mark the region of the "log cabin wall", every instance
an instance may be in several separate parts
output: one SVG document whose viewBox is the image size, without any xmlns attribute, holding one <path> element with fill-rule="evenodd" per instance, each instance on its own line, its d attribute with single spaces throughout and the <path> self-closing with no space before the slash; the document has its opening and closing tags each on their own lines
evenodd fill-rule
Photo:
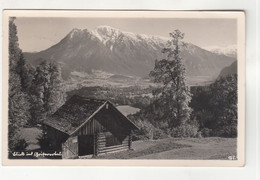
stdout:
<svg viewBox="0 0 260 180">
<path fill-rule="evenodd" d="M 106 106 L 88 122 L 78 130 L 78 132 L 74 134 L 82 137 L 88 135 L 93 135 L 94 142 L 93 147 L 89 147 L 94 149 L 94 155 L 97 155 L 101 153 L 106 153 L 112 151 L 117 151 L 121 150 L 130 149 L 131 142 L 131 135 L 130 137 L 131 128 L 128 121 L 123 117 L 114 109 L 110 106 Z"/>
<path fill-rule="evenodd" d="M 112 135 L 110 132 L 107 132 L 103 133 L 97 133 L 95 136 L 95 155 L 98 155 L 111 152 L 121 151 L 130 149 L 130 147 L 131 135 L 129 135 L 125 136 L 125 137 L 120 144 L 113 144 L 113 146 L 110 142 L 108 146 L 108 140 L 107 138 Z"/>
</svg>

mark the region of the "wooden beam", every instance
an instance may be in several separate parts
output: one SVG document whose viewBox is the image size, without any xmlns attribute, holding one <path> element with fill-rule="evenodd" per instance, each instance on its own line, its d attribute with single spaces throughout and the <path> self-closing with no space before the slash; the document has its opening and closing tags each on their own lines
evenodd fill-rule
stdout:
<svg viewBox="0 0 260 180">
<path fill-rule="evenodd" d="M 129 135 L 129 141 L 128 146 L 130 151 L 132 148 L 132 130 Z"/>
</svg>

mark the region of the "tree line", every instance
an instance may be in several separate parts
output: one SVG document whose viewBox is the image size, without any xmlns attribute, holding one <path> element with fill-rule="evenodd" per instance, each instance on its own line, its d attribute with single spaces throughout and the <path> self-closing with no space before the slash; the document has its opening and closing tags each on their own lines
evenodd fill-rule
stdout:
<svg viewBox="0 0 260 180">
<path fill-rule="evenodd" d="M 65 100 L 65 94 L 62 90 L 61 78 L 58 67 L 55 63 L 44 60 L 36 67 L 33 67 L 27 63 L 22 51 L 19 47 L 19 43 L 17 33 L 17 28 L 14 22 L 15 18 L 14 17 L 9 19 L 9 76 L 8 99 L 8 148 L 9 152 L 26 149 L 27 144 L 24 139 L 21 139 L 19 133 L 21 127 L 28 126 L 34 126 L 41 122 L 46 116 L 54 112 Z"/>
<path fill-rule="evenodd" d="M 226 76 L 218 78 L 215 82 L 208 86 L 202 87 L 193 87 L 192 90 L 193 97 L 190 105 L 193 109 L 191 117 L 197 121 L 201 132 L 204 137 L 211 136 L 234 137 L 238 136 L 237 135 L 237 121 L 238 117 L 237 112 L 237 74 L 231 74 Z"/>
</svg>

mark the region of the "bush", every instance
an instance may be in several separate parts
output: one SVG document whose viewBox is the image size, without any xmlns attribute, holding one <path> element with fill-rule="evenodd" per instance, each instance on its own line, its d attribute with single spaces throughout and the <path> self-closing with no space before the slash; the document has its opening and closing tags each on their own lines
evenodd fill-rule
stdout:
<svg viewBox="0 0 260 180">
<path fill-rule="evenodd" d="M 182 125 L 181 125 L 173 129 L 173 132 L 170 134 L 174 137 L 196 137 L 198 132 L 198 127 L 196 125 L 184 124 Z"/>
<path fill-rule="evenodd" d="M 14 134 L 13 136 L 9 137 L 8 142 L 8 146 L 9 152 L 18 151 L 24 151 L 28 145 L 25 139 L 21 139 L 20 134 L 16 133 L 18 134 Z"/>
<path fill-rule="evenodd" d="M 146 130 L 148 129 L 146 129 L 142 127 L 142 128 L 139 129 L 141 130 L 135 130 L 132 135 L 132 139 L 133 141 L 142 140 L 146 140 L 151 139 L 151 138 L 148 131 Z"/>
<path fill-rule="evenodd" d="M 153 138 L 154 140 L 159 139 L 169 138 L 168 137 L 168 135 L 167 134 L 162 131 L 164 130 L 158 129 L 154 129 L 153 132 Z"/>
<path fill-rule="evenodd" d="M 25 158 L 22 156 L 13 156 L 12 153 L 15 152 L 21 152 L 25 151 L 27 146 L 28 146 L 28 143 L 24 140 L 26 139 L 14 139 L 10 140 L 10 138 L 8 143 L 9 143 L 8 147 L 9 146 L 8 158 L 10 159 Z M 15 136 L 16 138 L 18 137 L 16 136 Z"/>
<path fill-rule="evenodd" d="M 139 117 L 139 113 L 135 114 L 137 115 L 129 115 L 128 118 L 129 118 L 135 122 L 135 123 L 139 128 L 139 130 L 135 130 L 133 133 L 132 138 L 133 141 L 140 140 L 144 140 L 153 139 L 153 134 L 155 127 L 148 121 L 144 119 L 142 119 Z"/>
<path fill-rule="evenodd" d="M 201 128 L 201 135 L 204 137 L 208 137 L 212 136 L 212 129 L 207 128 L 203 128 L 202 130 Z"/>
<path fill-rule="evenodd" d="M 43 126 L 42 129 L 42 134 L 37 138 L 39 146 L 40 146 L 41 150 L 50 150 L 52 149 L 51 146 L 50 140 L 47 134 L 47 130 L 45 126 Z"/>
<path fill-rule="evenodd" d="M 28 145 L 28 143 L 24 140 L 26 139 L 19 139 L 15 145 L 14 150 L 17 151 L 24 151 Z"/>
<path fill-rule="evenodd" d="M 202 138 L 202 134 L 201 131 L 199 131 L 196 136 L 196 138 Z"/>
<path fill-rule="evenodd" d="M 237 137 L 237 126 L 235 125 L 231 125 L 229 126 L 225 126 L 220 130 L 219 131 L 218 136 L 225 137 L 230 137 L 234 138 L 232 137 Z"/>
</svg>

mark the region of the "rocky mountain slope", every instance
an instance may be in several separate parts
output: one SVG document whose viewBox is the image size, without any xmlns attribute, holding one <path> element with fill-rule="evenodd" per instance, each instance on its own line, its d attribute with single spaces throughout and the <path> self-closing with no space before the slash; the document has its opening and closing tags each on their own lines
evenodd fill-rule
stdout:
<svg viewBox="0 0 260 180">
<path fill-rule="evenodd" d="M 219 76 L 225 77 L 226 76 L 230 74 L 237 74 L 237 61 L 233 62 L 230 66 L 228 66 L 222 69 Z"/>
<path fill-rule="evenodd" d="M 136 34 L 128 32 L 124 32 L 114 28 L 106 26 L 99 26 L 94 31 L 74 29 L 57 44 L 43 51 L 35 53 L 25 53 L 26 59 L 33 65 L 37 65 L 44 59 L 57 62 L 61 67 L 63 79 L 69 79 L 72 72 L 79 72 L 90 73 L 94 70 L 98 70 L 109 73 L 121 75 L 140 77 L 147 77 L 149 73 L 153 68 L 155 59 L 159 59 L 164 58 L 160 50 L 167 45 L 167 38 L 144 35 Z M 182 53 L 183 61 L 185 65 L 188 78 L 196 80 L 197 79 L 212 80 L 217 77 L 223 68 L 233 63 L 237 59 L 230 57 L 210 52 L 192 44 L 188 44 L 187 48 L 183 49 Z"/>
</svg>

